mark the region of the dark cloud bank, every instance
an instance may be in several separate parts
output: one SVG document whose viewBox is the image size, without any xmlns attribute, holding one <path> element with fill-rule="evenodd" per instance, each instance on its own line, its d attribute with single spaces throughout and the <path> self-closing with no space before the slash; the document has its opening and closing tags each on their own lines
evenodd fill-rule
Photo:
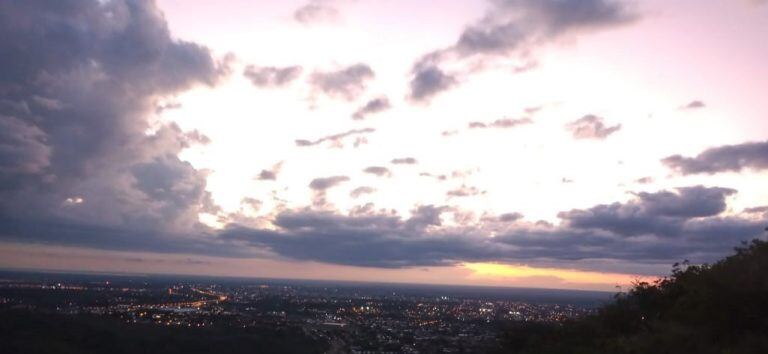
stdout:
<svg viewBox="0 0 768 354">
<path fill-rule="evenodd" d="M 202 230 L 197 221 L 197 213 L 215 209 L 206 188 L 205 174 L 177 157 L 180 151 L 191 144 L 206 142 L 201 134 L 182 132 L 175 124 L 151 128 L 148 119 L 160 105 L 161 98 L 172 96 L 195 85 L 214 85 L 227 68 L 214 60 L 207 48 L 197 44 L 173 39 L 159 10 L 151 1 L 36 1 L 32 0 L 0 4 L 0 93 L 0 233 L 4 238 L 18 241 L 60 243 L 119 249 L 192 250 L 202 247 L 202 239 L 192 236 L 176 239 L 170 236 Z"/>
<path fill-rule="evenodd" d="M 283 213 L 276 218 L 277 230 L 258 230 L 232 225 L 222 233 L 222 238 L 243 241 L 258 247 L 265 247 L 280 255 L 291 258 L 360 266 L 389 267 L 448 265 L 466 261 L 497 261 L 564 264 L 575 265 L 580 261 L 613 259 L 638 264 L 660 264 L 664 267 L 678 260 L 710 261 L 719 257 L 741 241 L 761 236 L 764 221 L 743 217 L 722 215 L 726 208 L 726 198 L 737 192 L 731 189 L 695 186 L 653 193 L 639 193 L 629 202 L 600 205 L 587 209 L 578 209 L 560 213 L 561 226 L 553 226 L 546 223 L 524 223 L 519 213 L 484 218 L 476 227 L 442 227 L 443 215 L 452 212 L 451 208 L 427 205 L 416 208 L 409 219 L 390 214 L 372 212 L 361 215 L 348 216 L 335 213 L 308 210 Z M 616 271 L 609 267 L 593 266 L 597 270 Z"/>
</svg>

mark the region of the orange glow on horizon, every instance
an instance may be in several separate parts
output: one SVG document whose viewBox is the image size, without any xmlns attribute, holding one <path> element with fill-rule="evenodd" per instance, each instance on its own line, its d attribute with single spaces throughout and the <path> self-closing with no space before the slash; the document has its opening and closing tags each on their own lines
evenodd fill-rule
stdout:
<svg viewBox="0 0 768 354">
<path fill-rule="evenodd" d="M 594 285 L 597 284 L 614 284 L 622 286 L 626 286 L 638 281 L 653 281 L 658 277 L 655 277 L 632 274 L 595 272 L 570 269 L 548 268 L 533 267 L 525 265 L 516 265 L 496 263 L 464 263 L 463 266 L 473 272 L 471 277 L 499 280 L 519 280 L 535 278 L 555 278 L 565 283 L 584 284 Z"/>
</svg>

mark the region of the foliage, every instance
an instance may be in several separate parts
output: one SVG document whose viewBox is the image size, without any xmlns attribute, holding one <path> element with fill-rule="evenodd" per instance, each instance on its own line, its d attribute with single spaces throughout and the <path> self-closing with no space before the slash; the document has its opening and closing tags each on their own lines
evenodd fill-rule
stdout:
<svg viewBox="0 0 768 354">
<path fill-rule="evenodd" d="M 552 353 L 651 353 L 655 354 L 676 353 L 731 354 L 768 353 L 768 242 L 755 240 L 735 249 L 734 254 L 713 264 L 690 265 L 687 261 L 673 266 L 671 275 L 651 283 L 638 282 L 626 293 L 616 295 L 614 301 L 600 309 L 596 315 L 580 320 L 558 325 L 518 325 L 507 329 L 500 352 L 545 354 Z"/>
</svg>

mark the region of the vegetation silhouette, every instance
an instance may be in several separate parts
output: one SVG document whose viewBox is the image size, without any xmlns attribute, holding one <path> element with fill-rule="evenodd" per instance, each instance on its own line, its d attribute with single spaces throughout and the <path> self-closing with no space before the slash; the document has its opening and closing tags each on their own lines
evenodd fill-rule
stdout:
<svg viewBox="0 0 768 354">
<path fill-rule="evenodd" d="M 691 265 L 687 261 L 673 265 L 671 275 L 651 283 L 638 281 L 628 292 L 616 294 L 614 301 L 604 306 L 593 316 L 560 324 L 515 324 L 506 329 L 499 353 L 550 354 L 558 353 L 579 354 L 604 353 L 660 354 L 671 353 L 734 354 L 768 353 L 768 241 L 754 240 L 734 249 L 735 253 L 713 264 Z"/>
<path fill-rule="evenodd" d="M 0 312 L 0 353 L 38 354 L 60 354 L 107 353 L 111 354 L 162 353 L 194 354 L 199 353 L 259 353 L 272 354 L 295 353 L 323 353 L 328 347 L 327 343 L 310 338 L 297 328 L 275 328 L 266 325 L 255 328 L 222 327 L 218 328 L 192 328 L 159 326 L 150 324 L 126 324 L 114 318 L 88 315 L 66 315 L 25 311 L 8 310 Z"/>
</svg>

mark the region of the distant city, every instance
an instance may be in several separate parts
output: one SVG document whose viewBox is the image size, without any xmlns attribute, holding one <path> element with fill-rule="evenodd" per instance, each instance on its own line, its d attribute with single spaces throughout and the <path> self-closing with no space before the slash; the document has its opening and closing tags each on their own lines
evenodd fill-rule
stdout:
<svg viewBox="0 0 768 354">
<path fill-rule="evenodd" d="M 156 327 L 219 328 L 257 331 L 262 328 L 290 331 L 327 353 L 472 353 L 493 350 L 505 326 L 516 323 L 559 323 L 593 314 L 597 307 L 611 300 L 611 293 L 597 292 L 530 289 L 379 284 L 283 280 L 153 276 L 50 274 L 0 272 L 0 308 L 4 311 L 28 311 L 59 316 L 93 316 L 107 318 L 131 326 Z"/>
</svg>

